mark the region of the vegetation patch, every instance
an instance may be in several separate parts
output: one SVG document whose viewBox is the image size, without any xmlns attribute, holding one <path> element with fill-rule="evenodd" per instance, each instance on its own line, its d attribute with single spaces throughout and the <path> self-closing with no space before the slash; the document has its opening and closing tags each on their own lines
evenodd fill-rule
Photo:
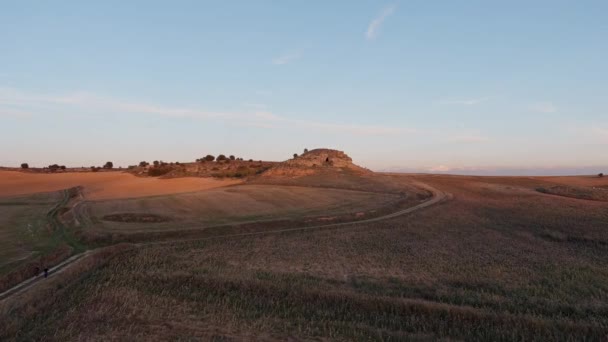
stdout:
<svg viewBox="0 0 608 342">
<path fill-rule="evenodd" d="M 105 215 L 102 219 L 106 221 L 122 222 L 129 223 L 156 223 L 172 221 L 170 217 L 153 214 L 137 213 L 118 213 L 118 214 Z"/>
<path fill-rule="evenodd" d="M 567 197 L 580 199 L 600 201 L 608 201 L 608 189 L 601 187 L 596 187 L 592 188 L 588 187 L 577 187 L 571 186 L 559 185 L 557 186 L 545 187 L 541 187 L 535 188 L 538 192 L 555 195 Z"/>
</svg>

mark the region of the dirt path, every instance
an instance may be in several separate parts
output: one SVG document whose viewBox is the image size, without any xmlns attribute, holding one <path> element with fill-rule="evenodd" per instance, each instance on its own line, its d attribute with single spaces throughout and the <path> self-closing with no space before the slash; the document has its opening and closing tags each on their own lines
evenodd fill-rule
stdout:
<svg viewBox="0 0 608 342">
<path fill-rule="evenodd" d="M 183 241 L 200 241 L 261 235 L 314 230 L 327 229 L 371 223 L 389 219 L 408 214 L 416 211 L 439 203 L 450 198 L 450 195 L 425 183 L 416 181 L 415 185 L 431 192 L 432 196 L 429 200 L 414 206 L 393 213 L 378 217 L 364 220 L 303 227 L 272 230 L 255 232 L 230 234 L 198 239 L 174 240 L 136 244 L 137 246 L 158 245 L 173 243 Z M 12 296 L 23 292 L 30 288 L 42 279 L 45 279 L 43 275 L 29 279 L 0 294 L 0 302 L 1 302 Z M 59 264 L 49 270 L 48 278 L 53 277 L 61 273 L 65 268 L 92 253 L 94 249 L 73 256 Z"/>
</svg>

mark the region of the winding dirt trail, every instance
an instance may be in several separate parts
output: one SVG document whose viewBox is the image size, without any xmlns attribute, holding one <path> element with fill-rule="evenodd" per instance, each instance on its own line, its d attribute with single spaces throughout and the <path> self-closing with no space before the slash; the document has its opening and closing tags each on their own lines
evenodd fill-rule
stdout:
<svg viewBox="0 0 608 342">
<path fill-rule="evenodd" d="M 399 217 L 442 202 L 450 198 L 450 195 L 428 184 L 417 181 L 414 181 L 415 185 L 432 193 L 432 197 L 428 200 L 419 204 L 393 213 L 378 217 L 356 221 L 292 228 L 243 233 L 239 233 L 215 236 L 211 237 L 194 239 L 172 240 L 136 244 L 136 246 L 158 245 L 167 244 L 183 241 L 199 241 L 223 239 L 230 238 L 276 234 L 291 232 L 319 230 L 324 229 L 333 229 L 341 227 L 352 226 L 371 223 Z M 38 276 L 29 279 L 0 294 L 0 302 L 25 291 L 33 286 L 42 279 L 45 279 L 44 276 Z M 48 278 L 56 276 L 72 264 L 94 252 L 95 248 L 73 256 L 59 264 L 49 270 Z"/>
</svg>

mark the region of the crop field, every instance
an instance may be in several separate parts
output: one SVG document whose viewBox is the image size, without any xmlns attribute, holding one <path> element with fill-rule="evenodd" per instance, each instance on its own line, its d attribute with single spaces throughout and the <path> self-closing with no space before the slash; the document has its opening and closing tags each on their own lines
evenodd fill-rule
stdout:
<svg viewBox="0 0 608 342">
<path fill-rule="evenodd" d="M 302 219 L 308 217 L 319 217 L 323 221 L 331 221 L 334 216 L 359 213 L 364 214 L 391 204 L 401 199 L 399 195 L 348 190 L 287 186 L 261 185 L 240 185 L 192 193 L 119 200 L 95 201 L 85 203 L 87 214 L 93 223 L 90 229 L 122 233 L 148 231 L 176 230 L 194 228 L 202 228 L 210 226 L 273 220 Z"/>
<path fill-rule="evenodd" d="M 48 229 L 47 214 L 61 198 L 61 192 L 44 193 L 0 198 L 0 274 L 8 272 L 22 262 L 55 247 L 60 241 L 56 235 Z"/>
<path fill-rule="evenodd" d="M 377 222 L 356 224 L 343 228 L 204 241 L 192 241 L 136 246 L 79 275 L 66 284 L 55 279 L 39 292 L 1 303 L 0 337 L 12 336 L 16 339 L 75 340 L 151 339 L 162 340 L 310 340 L 430 340 L 438 339 L 475 340 L 605 340 L 608 336 L 608 203 L 542 194 L 534 189 L 546 184 L 546 180 L 529 178 L 392 175 L 396 182 L 421 181 L 451 194 L 451 200 L 407 215 Z"/>
<path fill-rule="evenodd" d="M 205 190 L 235 184 L 241 183 L 241 180 L 228 179 L 200 178 L 188 177 L 171 179 L 147 178 L 137 177 L 128 173 L 116 171 L 112 172 L 72 172 L 48 174 L 44 173 L 35 173 L 12 171 L 0 171 L 0 197 L 56 191 L 83 185 L 86 198 L 91 200 L 127 198 L 170 194 Z"/>
</svg>

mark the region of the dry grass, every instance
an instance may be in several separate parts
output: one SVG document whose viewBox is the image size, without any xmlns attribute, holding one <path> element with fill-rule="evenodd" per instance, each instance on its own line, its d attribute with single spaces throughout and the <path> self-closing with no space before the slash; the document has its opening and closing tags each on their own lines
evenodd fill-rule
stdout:
<svg viewBox="0 0 608 342">
<path fill-rule="evenodd" d="M 376 210 L 396 202 L 402 198 L 397 195 L 346 190 L 266 185 L 242 185 L 193 193 L 135 199 L 87 202 L 88 215 L 94 222 L 89 229 L 103 231 L 129 233 L 129 232 L 178 230 L 257 221 L 297 219 L 321 216 L 328 218 L 346 214 Z M 156 215 L 172 219 L 168 222 L 148 223 L 139 224 L 102 220 L 108 215 L 124 214 L 133 213 L 144 215 Z"/>
<path fill-rule="evenodd" d="M 92 200 L 129 198 L 199 191 L 241 183 L 243 181 L 237 180 L 187 177 L 170 179 L 148 178 L 137 177 L 128 173 L 118 172 L 89 172 L 49 174 L 41 173 L 31 173 L 12 171 L 0 171 L 0 197 L 55 191 L 83 185 L 85 197 Z"/>
<path fill-rule="evenodd" d="M 52 234 L 49 234 L 46 218 L 47 214 L 60 198 L 60 193 L 45 193 L 36 195 L 9 197 L 11 198 L 0 198 L 0 270 L 5 269 L 8 265 L 28 258 L 38 250 L 43 249 L 50 242 L 49 239 Z"/>
<path fill-rule="evenodd" d="M 53 296 L 51 301 L 36 309 L 45 313 L 30 321 L 16 308 L 12 308 L 11 330 L 0 337 L 24 340 L 128 340 L 253 339 L 284 340 L 289 336 L 309 340 L 409 340 L 413 339 L 518 340 L 607 340 L 608 331 L 608 204 L 540 194 L 534 188 L 548 184 L 542 179 L 496 177 L 391 176 L 397 182 L 423 181 L 452 194 L 452 200 L 407 216 L 370 224 L 362 224 L 346 229 L 284 234 L 200 242 L 195 241 L 144 247 L 112 260 Z"/>
</svg>

